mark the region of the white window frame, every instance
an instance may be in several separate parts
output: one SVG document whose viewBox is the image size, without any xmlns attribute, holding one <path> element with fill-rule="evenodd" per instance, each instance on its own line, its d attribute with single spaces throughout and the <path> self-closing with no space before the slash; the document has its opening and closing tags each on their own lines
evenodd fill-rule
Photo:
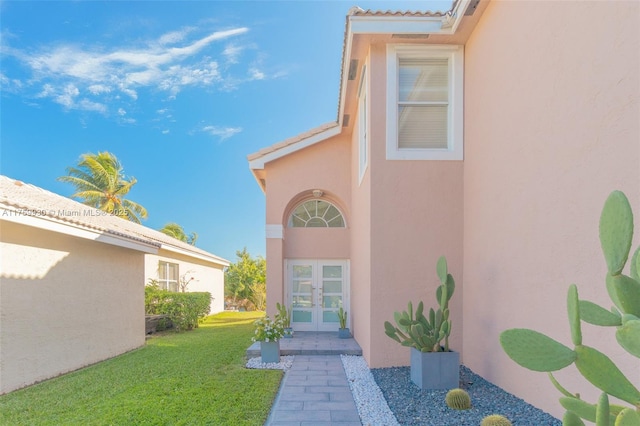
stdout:
<svg viewBox="0 0 640 426">
<path fill-rule="evenodd" d="M 179 282 L 180 278 L 179 271 L 179 264 L 161 260 L 160 259 L 158 269 L 158 282 L 161 289 L 174 292 L 179 292 L 180 290 Z M 175 280 L 169 277 L 169 265 L 175 265 L 176 269 L 176 274 L 177 276 Z M 170 288 L 170 283 L 175 283 L 176 289 L 175 291 Z M 161 277 L 161 270 L 163 270 L 165 278 L 163 280 Z"/>
<path fill-rule="evenodd" d="M 369 158 L 368 133 L 368 128 L 369 118 L 368 120 L 369 109 L 367 105 L 367 79 L 366 72 L 367 68 L 364 64 L 361 74 L 361 78 L 358 95 L 359 99 L 359 142 L 358 146 L 359 150 L 359 185 L 361 184 L 368 166 Z"/>
<path fill-rule="evenodd" d="M 463 46 L 453 45 L 423 45 L 391 44 L 387 47 L 387 119 L 386 158 L 390 160 L 463 160 L 464 153 L 463 140 L 463 96 L 464 50 Z M 447 58 L 449 66 L 448 70 L 449 76 L 449 98 L 447 138 L 447 149 L 426 148 L 402 149 L 398 148 L 398 71 L 400 58 Z"/>
</svg>

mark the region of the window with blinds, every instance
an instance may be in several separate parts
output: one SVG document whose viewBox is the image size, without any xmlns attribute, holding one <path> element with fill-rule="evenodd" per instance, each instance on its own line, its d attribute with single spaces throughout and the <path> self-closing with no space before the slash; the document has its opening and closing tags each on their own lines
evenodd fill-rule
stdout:
<svg viewBox="0 0 640 426">
<path fill-rule="evenodd" d="M 448 123 L 448 58 L 426 59 L 399 58 L 398 74 L 398 148 L 402 149 L 409 148 L 448 149 L 447 133 Z"/>
<path fill-rule="evenodd" d="M 389 45 L 387 49 L 387 159 L 400 160 L 430 159 L 437 160 L 462 160 L 463 102 L 462 86 L 463 82 L 463 48 L 459 46 L 451 46 Z"/>
</svg>

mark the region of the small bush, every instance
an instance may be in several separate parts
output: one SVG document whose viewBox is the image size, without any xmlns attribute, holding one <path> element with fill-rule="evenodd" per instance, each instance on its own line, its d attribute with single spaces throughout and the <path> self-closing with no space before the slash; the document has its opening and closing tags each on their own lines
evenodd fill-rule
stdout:
<svg viewBox="0 0 640 426">
<path fill-rule="evenodd" d="M 145 311 L 147 315 L 167 314 L 177 331 L 190 330 L 198 327 L 199 320 L 205 317 L 209 312 L 211 297 L 210 293 L 206 292 L 178 293 L 161 290 L 154 286 L 145 286 Z"/>
</svg>

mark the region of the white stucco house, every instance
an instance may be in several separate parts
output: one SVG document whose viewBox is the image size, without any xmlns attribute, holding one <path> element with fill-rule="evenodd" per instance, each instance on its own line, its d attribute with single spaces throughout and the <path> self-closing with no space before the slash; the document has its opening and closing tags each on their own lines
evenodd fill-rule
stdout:
<svg viewBox="0 0 640 426">
<path fill-rule="evenodd" d="M 123 353 L 143 345 L 145 340 L 144 285 L 151 279 L 157 280 L 162 287 L 177 290 L 182 277 L 189 282 L 186 291 L 208 291 L 212 294 L 211 314 L 224 309 L 224 268 L 230 264 L 227 260 L 148 228 L 110 215 L 49 191 L 0 175 L 0 394 L 8 392 Z"/>
</svg>

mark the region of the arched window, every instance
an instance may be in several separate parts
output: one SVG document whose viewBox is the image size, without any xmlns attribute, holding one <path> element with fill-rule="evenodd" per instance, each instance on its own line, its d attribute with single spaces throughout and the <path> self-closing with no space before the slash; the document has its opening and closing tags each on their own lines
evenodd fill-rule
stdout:
<svg viewBox="0 0 640 426">
<path fill-rule="evenodd" d="M 345 222 L 343 217 L 339 210 L 333 205 L 325 200 L 313 199 L 304 202 L 297 206 L 292 213 L 289 219 L 288 226 L 293 227 L 345 227 Z"/>
</svg>

